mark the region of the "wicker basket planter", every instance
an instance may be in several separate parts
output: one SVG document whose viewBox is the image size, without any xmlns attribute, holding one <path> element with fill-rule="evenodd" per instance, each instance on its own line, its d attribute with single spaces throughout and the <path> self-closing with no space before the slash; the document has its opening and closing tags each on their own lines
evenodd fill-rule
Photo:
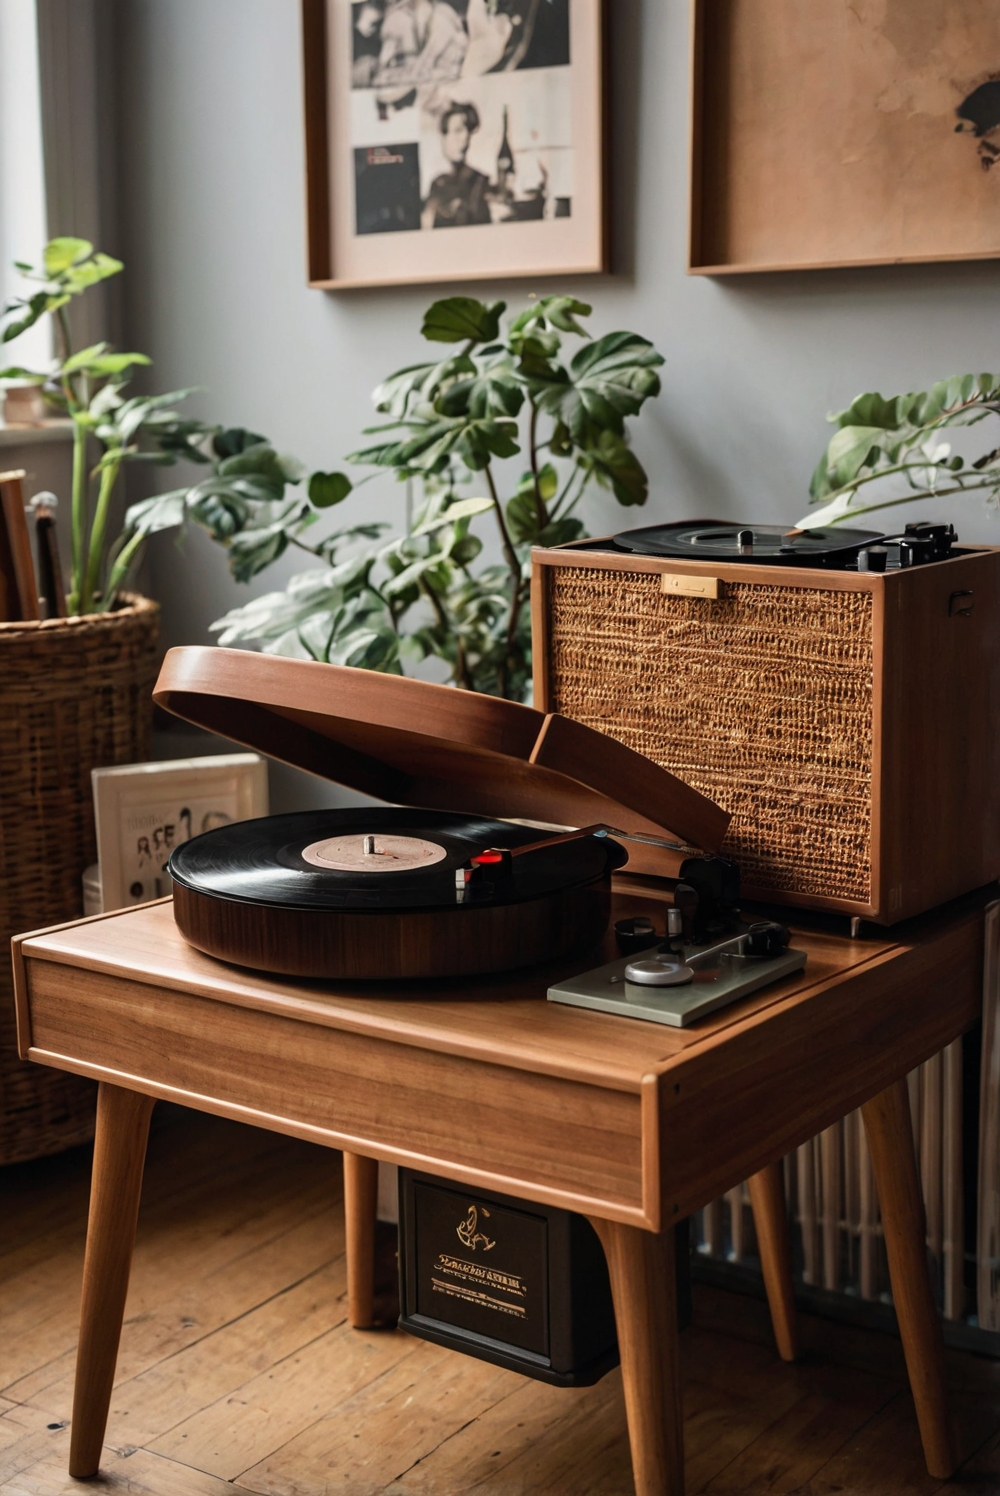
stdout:
<svg viewBox="0 0 1000 1496">
<path fill-rule="evenodd" d="M 81 874 L 96 857 L 90 769 L 148 759 L 151 751 L 152 689 L 156 671 L 158 606 L 144 598 L 131 598 L 115 613 L 39 623 L 0 623 L 0 1036 L 0 1164 L 26 1160 L 74 1146 L 92 1135 L 95 1086 L 79 1078 L 17 1059 L 9 939 L 18 932 L 79 917 L 82 907 Z"/>
</svg>

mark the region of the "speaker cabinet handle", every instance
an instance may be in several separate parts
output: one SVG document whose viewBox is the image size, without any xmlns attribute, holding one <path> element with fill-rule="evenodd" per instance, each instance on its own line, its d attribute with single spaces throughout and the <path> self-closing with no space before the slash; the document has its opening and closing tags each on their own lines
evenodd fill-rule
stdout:
<svg viewBox="0 0 1000 1496">
<path fill-rule="evenodd" d="M 948 613 L 949 617 L 969 617 L 973 613 L 974 605 L 974 596 L 972 590 L 961 590 L 951 593 L 949 600 Z"/>
<path fill-rule="evenodd" d="M 670 573 L 664 572 L 661 576 L 661 590 L 664 595 L 712 599 L 717 599 L 724 595 L 724 585 L 719 578 L 707 576 Z"/>
</svg>

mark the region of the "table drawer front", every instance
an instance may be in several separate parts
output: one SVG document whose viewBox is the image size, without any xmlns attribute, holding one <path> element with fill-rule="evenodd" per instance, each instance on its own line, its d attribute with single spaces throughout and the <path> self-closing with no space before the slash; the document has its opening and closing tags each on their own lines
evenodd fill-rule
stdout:
<svg viewBox="0 0 1000 1496">
<path fill-rule="evenodd" d="M 27 964 L 33 1059 L 83 1071 L 149 1081 L 151 1090 L 199 1105 L 338 1146 L 342 1144 L 472 1182 L 500 1184 L 511 1193 L 533 1189 L 537 1198 L 575 1208 L 601 1203 L 613 1207 L 607 1213 L 629 1220 L 642 1216 L 640 1095 L 523 1071 L 227 1005 L 211 1000 L 30 958 Z"/>
</svg>

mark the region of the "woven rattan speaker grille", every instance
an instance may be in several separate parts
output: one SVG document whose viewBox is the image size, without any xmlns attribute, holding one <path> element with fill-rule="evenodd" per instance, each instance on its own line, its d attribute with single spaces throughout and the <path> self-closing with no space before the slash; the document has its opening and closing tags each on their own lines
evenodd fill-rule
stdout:
<svg viewBox="0 0 1000 1496">
<path fill-rule="evenodd" d="M 739 861 L 745 886 L 869 902 L 871 895 L 873 632 L 871 593 L 734 583 L 719 600 L 663 596 L 658 574 L 556 566 L 548 570 L 548 707 L 604 731 L 694 785 L 733 814 L 725 849 Z"/>
<path fill-rule="evenodd" d="M 156 675 L 157 605 L 142 598 L 116 613 L 42 623 L 0 624 L 0 941 L 6 954 L 12 934 L 78 917 L 82 911 L 81 873 L 96 857 L 90 772 L 93 767 L 141 761 L 150 757 L 153 683 Z M 10 958 L 0 959 L 0 1164 L 41 1156 L 86 1140 L 93 1131 L 95 1085 L 73 1075 L 21 1061 L 17 1056 Z"/>
</svg>

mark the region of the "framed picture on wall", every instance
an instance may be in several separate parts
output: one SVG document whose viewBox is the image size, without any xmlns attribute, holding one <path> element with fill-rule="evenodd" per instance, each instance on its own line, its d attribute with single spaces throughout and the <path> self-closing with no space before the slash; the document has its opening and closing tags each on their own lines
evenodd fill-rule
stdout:
<svg viewBox="0 0 1000 1496">
<path fill-rule="evenodd" d="M 690 271 L 707 274 L 1000 257 L 1000 13 L 995 5 L 978 0 L 951 0 L 931 7 L 906 0 L 693 0 L 693 134 Z"/>
<path fill-rule="evenodd" d="M 194 836 L 226 824 L 268 815 L 268 776 L 266 762 L 255 754 L 227 754 L 92 770 L 100 882 L 100 901 L 104 913 L 169 895 L 172 885 L 165 866 L 174 848 Z"/>
<path fill-rule="evenodd" d="M 302 0 L 306 125 L 309 281 L 329 289 L 600 272 L 607 269 L 604 0 Z"/>
</svg>

